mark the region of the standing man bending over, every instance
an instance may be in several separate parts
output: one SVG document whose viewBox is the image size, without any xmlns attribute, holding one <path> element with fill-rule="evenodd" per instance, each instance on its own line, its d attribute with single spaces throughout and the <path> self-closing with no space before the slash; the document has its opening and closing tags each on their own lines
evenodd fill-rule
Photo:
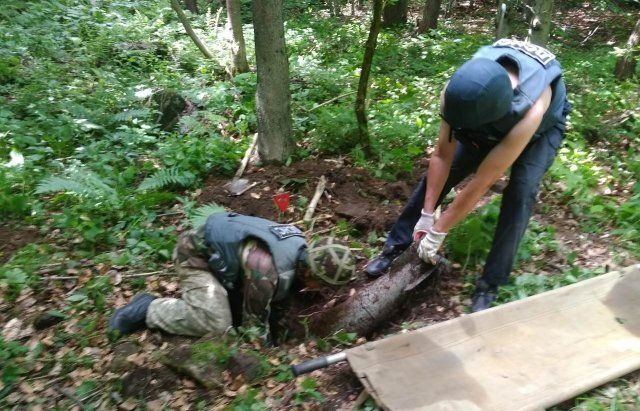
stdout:
<svg viewBox="0 0 640 411">
<path fill-rule="evenodd" d="M 511 167 L 510 181 L 503 194 L 500 214 L 491 249 L 481 278 L 477 281 L 475 293 L 472 299 L 472 312 L 488 308 L 495 298 L 498 286 L 505 284 L 513 267 L 516 252 L 529 221 L 542 177 L 551 165 L 564 136 L 566 116 L 570 110 L 560 66 L 554 55 L 544 48 L 532 44 L 510 39 L 501 39 L 491 46 L 483 47 L 454 73 L 443 91 L 441 99 L 441 122 L 437 145 L 430 160 L 427 176 L 423 177 L 389 234 L 381 254 L 364 268 L 370 277 L 377 277 L 385 273 L 392 261 L 415 241 L 420 241 L 418 251 L 421 258 L 427 262 L 432 261 L 450 229 L 464 218 L 494 183 Z M 472 173 L 476 173 L 436 222 L 434 212 L 452 188 Z"/>
</svg>

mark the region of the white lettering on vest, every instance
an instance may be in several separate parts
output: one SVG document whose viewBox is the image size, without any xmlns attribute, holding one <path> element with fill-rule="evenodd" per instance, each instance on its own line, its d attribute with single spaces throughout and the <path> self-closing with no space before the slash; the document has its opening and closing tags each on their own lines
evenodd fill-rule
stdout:
<svg viewBox="0 0 640 411">
<path fill-rule="evenodd" d="M 527 42 L 511 39 L 500 39 L 493 44 L 494 47 L 508 47 L 519 51 L 533 58 L 545 67 L 557 57 L 548 50 L 540 46 Z"/>
<path fill-rule="evenodd" d="M 270 231 L 280 240 L 284 240 L 285 239 L 293 236 L 297 236 L 304 237 L 304 235 L 301 230 L 294 226 L 289 224 L 276 224 L 269 227 Z"/>
</svg>

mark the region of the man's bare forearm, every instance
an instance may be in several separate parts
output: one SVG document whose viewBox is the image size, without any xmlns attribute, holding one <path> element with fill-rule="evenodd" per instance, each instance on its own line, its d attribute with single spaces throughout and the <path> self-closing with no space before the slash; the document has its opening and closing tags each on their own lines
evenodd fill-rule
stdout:
<svg viewBox="0 0 640 411">
<path fill-rule="evenodd" d="M 427 182 L 424 205 L 424 210 L 429 213 L 433 213 L 435 210 L 437 201 L 443 189 L 448 177 L 450 170 L 450 163 L 441 157 L 435 155 L 431 157 L 427 174 Z"/>
<path fill-rule="evenodd" d="M 470 213 L 478 202 L 496 180 L 474 178 L 471 182 L 462 189 L 456 196 L 454 200 L 447 209 L 441 216 L 433 227 L 436 232 L 447 232 Z"/>
<path fill-rule="evenodd" d="M 425 198 L 423 207 L 426 212 L 431 213 L 435 211 L 437 201 L 441 193 L 448 178 L 456 147 L 456 141 L 450 138 L 451 129 L 449 125 L 442 119 L 440 126 L 438 142 L 436 148 L 431 157 L 427 174 Z"/>
</svg>

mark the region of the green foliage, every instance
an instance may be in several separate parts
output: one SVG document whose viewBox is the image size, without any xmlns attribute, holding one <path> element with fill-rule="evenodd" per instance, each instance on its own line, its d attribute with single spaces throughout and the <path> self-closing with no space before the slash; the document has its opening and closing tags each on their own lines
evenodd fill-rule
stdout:
<svg viewBox="0 0 640 411">
<path fill-rule="evenodd" d="M 195 178 L 193 173 L 186 171 L 182 171 L 175 167 L 163 169 L 157 171 L 152 175 L 145 178 L 138 187 L 137 190 L 142 192 L 150 190 L 155 190 L 174 185 L 184 187 L 188 186 L 194 182 Z"/>
<path fill-rule="evenodd" d="M 79 290 L 68 296 L 66 300 L 78 308 L 86 310 L 91 310 L 96 309 L 100 311 L 104 310 L 105 299 L 112 287 L 108 276 L 96 276 L 88 281 L 86 285 Z"/>
<path fill-rule="evenodd" d="M 21 364 L 21 360 L 29 350 L 28 347 L 22 345 L 18 342 L 14 341 L 7 341 L 0 335 L 0 368 L 2 371 L 2 381 L 3 385 L 9 386 L 19 378 L 19 376 L 25 372 L 25 370 Z M 3 387 L 0 391 L 0 399 L 9 392 L 5 389 L 8 387 Z"/>
<path fill-rule="evenodd" d="M 25 186 L 24 181 L 20 175 L 20 170 L 16 173 L 13 168 L 0 167 L 0 221 L 14 217 L 23 217 L 28 215 L 32 208 L 30 196 L 24 191 Z"/>
<path fill-rule="evenodd" d="M 535 256 L 542 257 L 547 253 L 559 251 L 559 245 L 555 237 L 555 230 L 554 226 L 544 226 L 532 220 L 529 225 L 518 251 L 516 260 L 523 261 L 530 261 Z M 544 263 L 544 260 L 539 263 Z"/>
<path fill-rule="evenodd" d="M 330 107 L 319 109 L 317 113 L 317 127 L 310 132 L 311 137 L 311 141 L 315 147 L 321 151 L 332 154 L 343 153 L 348 152 L 356 146 L 359 140 L 357 124 L 354 111 L 346 107 L 338 106 L 334 108 Z"/>
<path fill-rule="evenodd" d="M 358 408 L 357 409 L 357 410 L 362 411 L 376 411 L 380 410 L 380 409 L 375 402 L 370 396 L 364 403 L 363 405 Z"/>
<path fill-rule="evenodd" d="M 255 130 L 253 95 L 255 91 L 255 74 L 246 75 L 234 84 L 218 80 L 217 74 L 183 34 L 183 29 L 167 3 L 108 2 L 102 10 L 89 1 L 49 0 L 28 4 L 10 0 L 0 11 L 0 18 L 12 27 L 0 34 L 4 48 L 0 55 L 0 164 L 14 154 L 21 157 L 21 163 L 7 167 L 0 166 L 0 219 L 23 218 L 31 223 L 61 229 L 64 239 L 78 242 L 77 251 L 85 257 L 116 247 L 120 251 L 104 253 L 109 261 L 124 264 L 134 262 L 148 267 L 170 258 L 172 229 L 165 227 L 156 214 L 176 204 L 176 195 L 162 190 L 176 188 L 194 189 L 210 171 L 231 175 L 246 147 L 244 136 Z M 159 128 L 157 106 L 151 97 L 155 92 L 175 89 L 199 107 L 177 131 L 165 132 Z M 27 273 L 27 285 L 17 266 L 8 273 L 11 294 L 32 283 Z M 206 24 L 203 17 L 194 21 L 195 27 Z M 225 48 L 228 42 L 211 42 Z"/>
<path fill-rule="evenodd" d="M 584 269 L 574 266 L 558 275 L 546 275 L 524 274 L 515 277 L 507 285 L 500 287 L 497 299 L 497 303 L 503 303 L 520 299 L 581 281 L 605 273 L 604 269 Z"/>
<path fill-rule="evenodd" d="M 499 213 L 499 199 L 497 199 L 471 214 L 449 232 L 445 246 L 450 258 L 454 261 L 464 262 L 464 266 L 473 268 L 485 259 L 491 245 Z"/>
<path fill-rule="evenodd" d="M 297 406 L 309 401 L 315 401 L 322 402 L 324 399 L 322 395 L 317 391 L 317 382 L 314 378 L 306 377 L 300 384 L 300 388 L 294 396 L 294 402 Z"/>
<path fill-rule="evenodd" d="M 260 391 L 254 388 L 249 388 L 246 393 L 235 398 L 231 405 L 226 409 L 234 411 L 266 411 L 270 409 L 265 402 L 258 398 Z"/>
<path fill-rule="evenodd" d="M 43 194 L 59 192 L 63 192 L 74 195 L 91 198 L 93 200 L 104 200 L 112 204 L 117 204 L 119 200 L 116 190 L 95 173 L 87 170 L 76 170 L 66 177 L 52 176 L 46 178 L 38 184 L 35 190 L 36 194 Z"/>
<path fill-rule="evenodd" d="M 4 57 L 0 57 L 0 83 L 4 83 L 15 82 L 18 78 L 19 73 L 21 64 L 20 59 L 16 56 L 8 56 Z"/>
<path fill-rule="evenodd" d="M 37 273 L 37 269 L 51 258 L 55 254 L 50 246 L 44 245 L 29 244 L 14 254 L 11 260 L 3 265 L 0 265 L 0 282 L 7 287 L 5 295 L 8 301 L 13 301 L 20 293 L 24 288 L 36 286 L 39 282 L 39 277 Z"/>
<path fill-rule="evenodd" d="M 342 330 L 333 334 L 330 338 L 339 344 L 347 346 L 349 346 L 353 345 L 353 344 L 357 338 L 357 334 L 355 333 L 350 333 Z"/>
<path fill-rule="evenodd" d="M 191 227 L 196 228 L 201 226 L 205 223 L 207 218 L 212 214 L 223 212 L 225 211 L 224 207 L 214 203 L 210 203 L 198 207 L 192 210 L 191 211 L 188 216 L 188 220 Z"/>
<path fill-rule="evenodd" d="M 93 366 L 94 362 L 94 358 L 88 355 L 79 355 L 73 351 L 67 351 L 62 357 L 60 362 L 62 366 L 62 372 L 68 373 L 78 368 L 85 368 L 89 369 Z"/>
<path fill-rule="evenodd" d="M 76 389 L 75 394 L 77 398 L 84 398 L 88 395 L 94 393 L 100 385 L 98 381 L 92 379 L 88 379 L 83 381 Z"/>
<path fill-rule="evenodd" d="M 214 361 L 221 365 L 226 365 L 231 357 L 236 352 L 236 348 L 234 347 L 226 341 L 203 341 L 191 345 L 191 354 L 193 359 L 197 362 L 204 363 Z"/>
</svg>

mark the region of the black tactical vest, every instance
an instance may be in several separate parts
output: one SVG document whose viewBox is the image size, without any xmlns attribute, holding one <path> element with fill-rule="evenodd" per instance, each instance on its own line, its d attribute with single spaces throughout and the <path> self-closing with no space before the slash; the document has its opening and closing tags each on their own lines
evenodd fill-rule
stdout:
<svg viewBox="0 0 640 411">
<path fill-rule="evenodd" d="M 504 138 L 508 133 L 525 115 L 549 85 L 552 90 L 552 97 L 550 105 L 544 115 L 542 121 L 533 138 L 554 126 L 563 118 L 563 109 L 566 96 L 566 89 L 563 79 L 560 65 L 553 54 L 547 50 L 534 44 L 510 39 L 500 39 L 491 46 L 485 46 L 479 49 L 472 58 L 486 58 L 499 62 L 507 59 L 518 67 L 519 84 L 514 90 L 510 111 L 500 119 L 491 123 L 480 126 L 474 129 L 452 129 L 453 136 L 463 144 L 472 145 L 478 148 L 491 148 Z"/>
<path fill-rule="evenodd" d="M 209 268 L 226 289 L 234 289 L 240 280 L 242 267 L 239 254 L 242 246 L 247 239 L 254 238 L 260 240 L 269 248 L 279 277 L 277 290 L 273 300 L 282 299 L 290 288 L 294 278 L 296 267 L 299 261 L 304 258 L 307 245 L 302 232 L 295 226 L 288 224 L 279 224 L 265 219 L 231 213 L 217 213 L 208 217 L 205 226 L 204 235 L 206 244 L 212 252 L 209 261 Z"/>
</svg>

